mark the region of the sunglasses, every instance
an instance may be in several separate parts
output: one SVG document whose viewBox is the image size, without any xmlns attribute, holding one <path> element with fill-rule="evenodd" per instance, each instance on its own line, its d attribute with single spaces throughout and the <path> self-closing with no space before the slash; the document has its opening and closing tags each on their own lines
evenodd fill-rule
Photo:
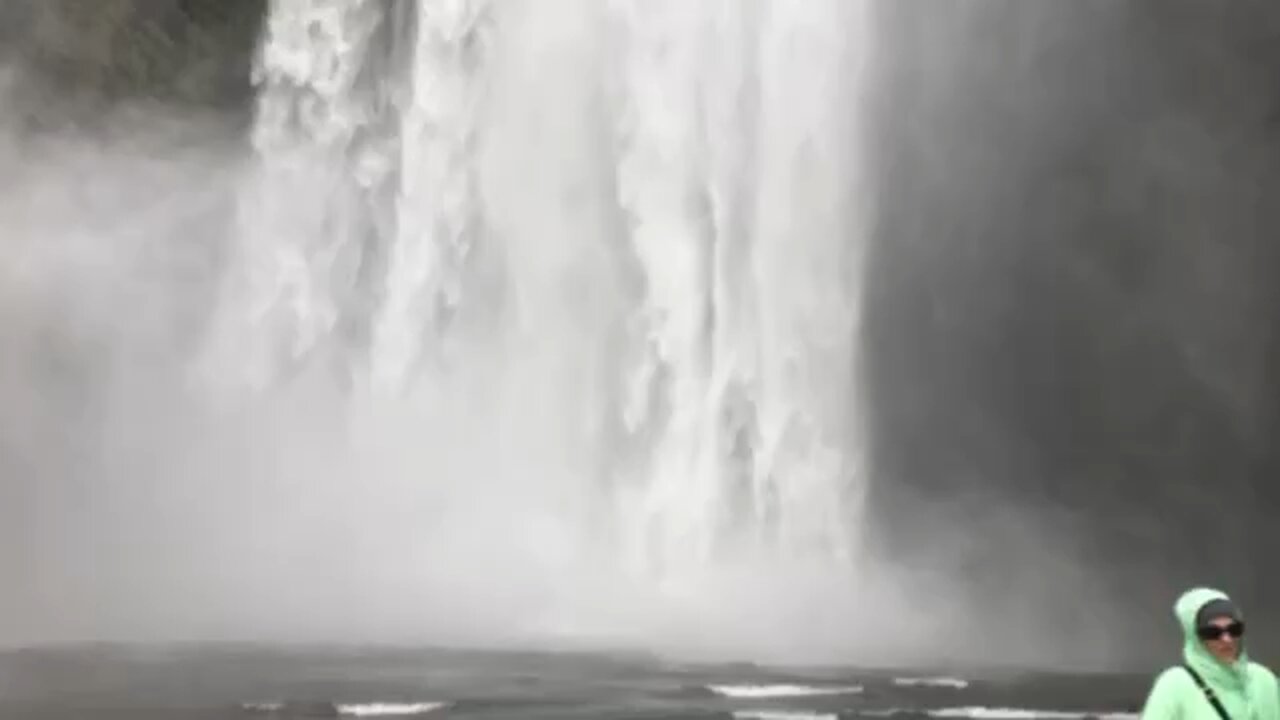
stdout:
<svg viewBox="0 0 1280 720">
<path fill-rule="evenodd" d="M 1210 625 L 1199 627 L 1196 632 L 1199 638 L 1206 640 L 1216 640 L 1221 638 L 1225 635 L 1229 635 L 1233 638 L 1239 638 L 1243 636 L 1245 629 L 1243 622 L 1236 621 L 1224 626 L 1214 625 Z"/>
</svg>

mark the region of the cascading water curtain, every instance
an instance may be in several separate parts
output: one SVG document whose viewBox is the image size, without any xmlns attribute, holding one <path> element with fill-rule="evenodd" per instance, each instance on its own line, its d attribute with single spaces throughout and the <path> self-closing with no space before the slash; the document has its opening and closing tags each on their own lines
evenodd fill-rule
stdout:
<svg viewBox="0 0 1280 720">
<path fill-rule="evenodd" d="M 298 371 L 319 366 L 337 386 L 435 410 L 411 388 L 425 376 L 436 389 L 469 380 L 486 398 L 461 406 L 508 447 L 516 434 L 547 439 L 592 462 L 544 460 L 555 453 L 533 452 L 503 493 L 530 497 L 583 487 L 614 510 L 607 529 L 620 543 L 620 558 L 637 578 L 696 575 L 709 566 L 760 560 L 843 566 L 851 558 L 863 469 L 858 382 L 861 257 L 867 225 L 858 110 L 867 38 L 866 0 L 612 0 L 604 4 L 560 0 L 554 8 L 591 14 L 562 36 L 534 5 L 473 0 L 275 0 L 257 67 L 258 111 L 221 336 L 225 356 L 261 390 L 287 383 Z M 521 62 L 545 62 L 557 42 L 579 42 L 596 62 L 554 66 L 574 77 L 540 75 L 535 67 L 511 80 Z M 426 483 L 464 482 L 432 467 L 433 455 L 423 450 L 395 470 Z M 572 283 L 618 300 L 588 313 L 563 302 L 562 287 Z M 466 325 L 467 309 L 483 301 L 501 309 L 503 321 Z M 532 19 L 546 36 L 533 43 L 512 25 Z M 494 84 L 496 54 L 505 53 L 506 84 Z M 496 109 L 509 106 L 542 113 L 522 121 Z M 482 341 L 451 347 L 450 337 L 463 332 Z M 588 132 L 562 131 L 569 111 Z M 596 175 L 609 180 L 586 192 L 577 187 Z M 553 149 L 521 146 L 520 142 L 563 142 Z M 566 524 L 587 522 L 561 509 Z M 504 177 L 529 178 L 521 188 Z"/>
</svg>

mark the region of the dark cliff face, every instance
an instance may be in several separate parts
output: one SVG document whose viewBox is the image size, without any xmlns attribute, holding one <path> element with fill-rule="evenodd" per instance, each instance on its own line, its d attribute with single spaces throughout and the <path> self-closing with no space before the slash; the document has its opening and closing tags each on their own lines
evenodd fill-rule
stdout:
<svg viewBox="0 0 1280 720">
<path fill-rule="evenodd" d="M 1220 4 L 1189 1 L 1036 3 L 994 1 L 902 2 L 884 10 L 877 140 L 880 211 L 870 282 L 866 339 L 876 475 L 874 521 L 892 552 L 922 561 L 941 556 L 959 530 L 968 536 L 962 561 L 977 596 L 1022 592 L 1044 623 L 1109 622 L 1114 618 L 1138 658 L 1174 644 L 1169 607 L 1177 591 L 1193 583 L 1219 583 L 1265 614 L 1280 585 L 1267 570 L 1270 550 L 1280 547 L 1280 526 L 1270 520 L 1277 503 L 1280 294 L 1280 203 L 1280 84 L 1276 84 L 1280 10 L 1262 1 Z M 1062 582 L 1046 562 L 1065 558 L 1089 566 L 1096 596 Z"/>
<path fill-rule="evenodd" d="M 265 0 L 7 0 L 0 8 L 0 60 L 14 63 L 24 72 L 25 80 L 19 87 L 17 105 L 31 117 L 56 111 L 78 111 L 86 116 L 121 101 L 149 100 L 192 107 L 241 110 L 251 96 L 250 70 L 253 51 L 265 9 Z"/>
</svg>

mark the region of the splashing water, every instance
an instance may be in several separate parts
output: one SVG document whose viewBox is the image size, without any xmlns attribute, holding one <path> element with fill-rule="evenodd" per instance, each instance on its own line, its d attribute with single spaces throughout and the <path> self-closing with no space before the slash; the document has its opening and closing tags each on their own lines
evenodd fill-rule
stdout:
<svg viewBox="0 0 1280 720">
<path fill-rule="evenodd" d="M 514 0 L 422 0 L 395 4 L 366 0 L 278 0 L 272 3 L 255 75 L 259 89 L 250 182 L 243 183 L 235 253 L 206 360 L 225 392 L 229 377 L 253 398 L 320 396 L 304 413 L 326 417 L 341 430 L 309 472 L 345 478 L 311 490 L 342 498 L 343 513 L 378 524 L 395 572 L 482 591 L 499 565 L 511 584 L 558 585 L 562 593 L 586 595 L 581 584 L 565 590 L 571 568 L 618 569 L 634 585 L 668 597 L 697 595 L 708 578 L 729 567 L 750 574 L 804 566 L 828 576 L 852 573 L 864 476 L 858 374 L 861 255 L 867 224 L 858 109 L 867 49 L 866 3 L 843 0 Z"/>
</svg>

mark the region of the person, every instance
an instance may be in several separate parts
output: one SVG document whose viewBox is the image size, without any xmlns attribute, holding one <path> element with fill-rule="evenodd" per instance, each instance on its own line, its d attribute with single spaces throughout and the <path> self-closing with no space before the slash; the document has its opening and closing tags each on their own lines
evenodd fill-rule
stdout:
<svg viewBox="0 0 1280 720">
<path fill-rule="evenodd" d="M 1141 720 L 1280 720 L 1280 686 L 1271 670 L 1251 660 L 1245 650 L 1245 625 L 1242 613 L 1224 592 L 1208 588 L 1195 588 L 1184 593 L 1174 605 L 1174 614 L 1180 625 L 1184 639 L 1181 665 L 1166 669 L 1156 679 L 1141 712 Z"/>
</svg>

